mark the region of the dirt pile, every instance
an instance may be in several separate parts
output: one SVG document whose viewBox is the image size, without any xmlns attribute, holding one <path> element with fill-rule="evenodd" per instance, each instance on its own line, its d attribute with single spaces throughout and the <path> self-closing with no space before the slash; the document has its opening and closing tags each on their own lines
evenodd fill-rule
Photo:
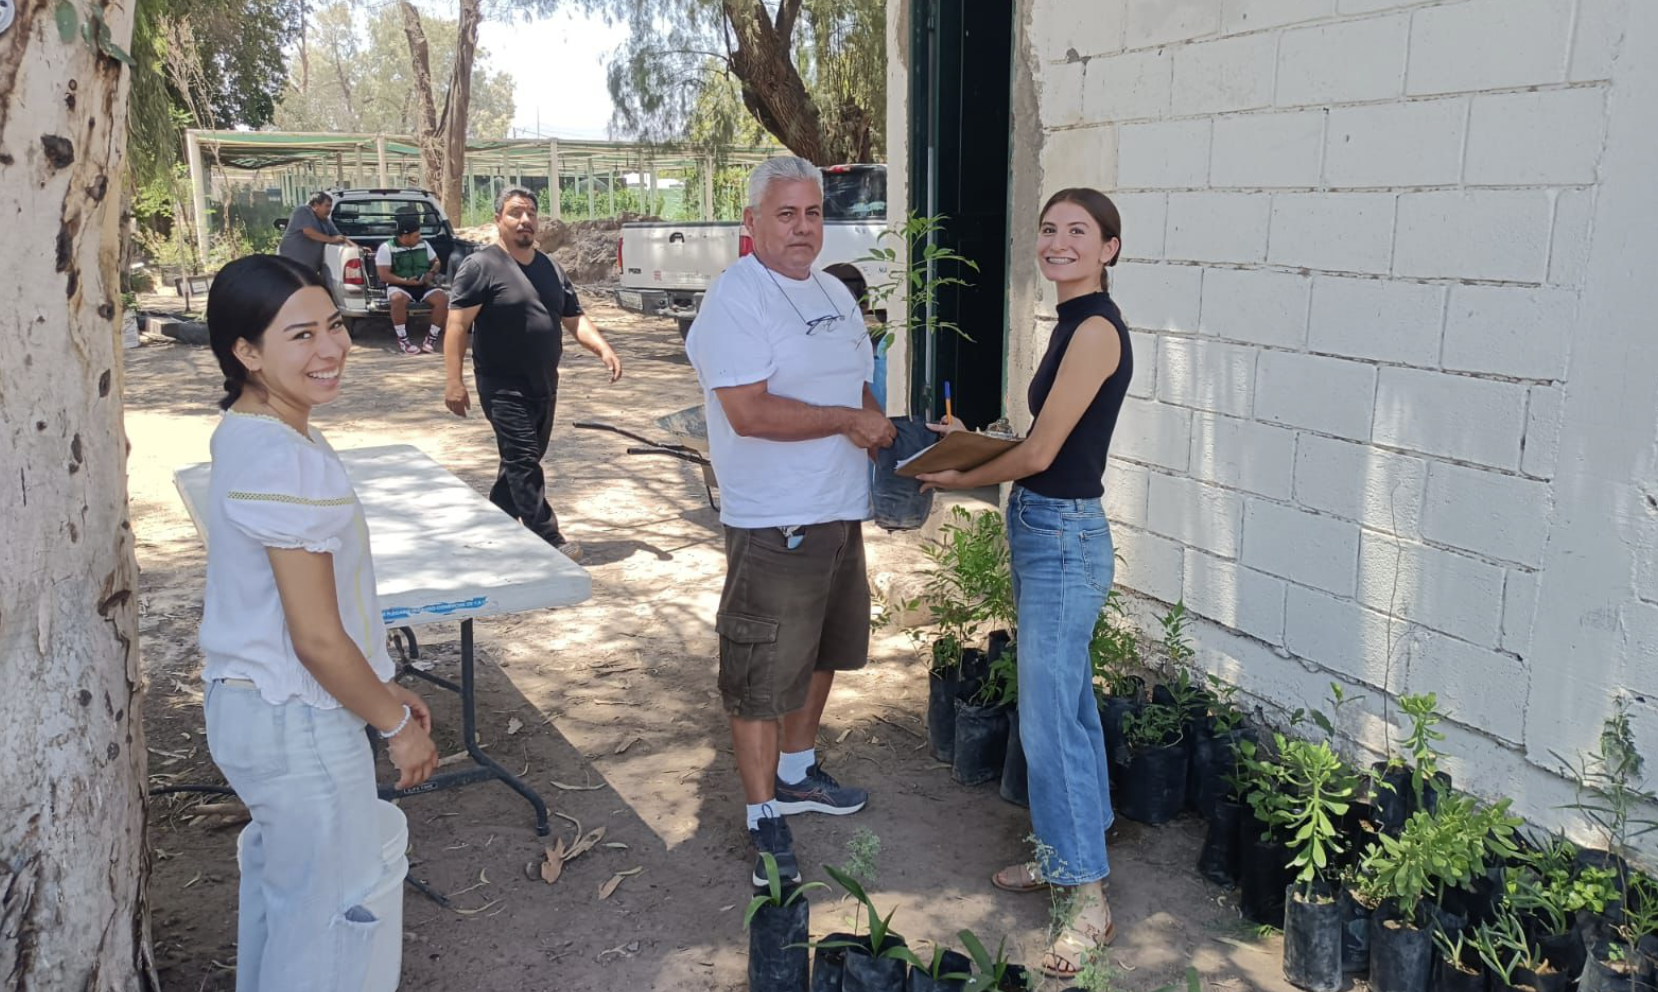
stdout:
<svg viewBox="0 0 1658 992">
<path fill-rule="evenodd" d="M 574 282 L 585 285 L 607 285 L 615 282 L 616 244 L 622 224 L 638 221 L 652 221 L 658 219 L 647 215 L 626 213 L 618 217 L 570 222 L 541 218 L 538 223 L 537 247 L 553 257 Z M 496 231 L 492 224 L 456 230 L 457 236 L 463 239 L 483 243 L 495 241 Z"/>
</svg>

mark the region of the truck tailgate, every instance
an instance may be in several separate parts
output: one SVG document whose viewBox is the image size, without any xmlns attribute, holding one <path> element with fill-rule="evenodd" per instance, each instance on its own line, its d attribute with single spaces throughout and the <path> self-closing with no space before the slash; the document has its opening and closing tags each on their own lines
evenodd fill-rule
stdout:
<svg viewBox="0 0 1658 992">
<path fill-rule="evenodd" d="M 739 225 L 732 223 L 675 223 L 630 224 L 623 227 L 620 284 L 623 289 L 679 289 L 704 290 L 715 276 L 738 259 Z"/>
</svg>

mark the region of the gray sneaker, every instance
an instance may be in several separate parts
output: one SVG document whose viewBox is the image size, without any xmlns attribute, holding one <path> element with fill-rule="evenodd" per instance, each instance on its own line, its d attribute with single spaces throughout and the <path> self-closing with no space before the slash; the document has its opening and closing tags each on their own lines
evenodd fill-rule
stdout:
<svg viewBox="0 0 1658 992">
<path fill-rule="evenodd" d="M 787 884 L 798 883 L 801 877 L 792 845 L 792 835 L 783 816 L 767 816 L 760 819 L 756 828 L 748 831 L 757 853 L 752 876 L 752 884 L 757 887 L 764 887 L 769 884 L 762 854 L 769 854 L 775 859 L 780 880 Z"/>
<path fill-rule="evenodd" d="M 833 815 L 846 815 L 858 812 L 868 803 L 868 790 L 841 785 L 817 764 L 812 764 L 801 782 L 790 785 L 777 778 L 775 786 L 775 808 L 781 813 L 788 815 L 810 812 L 818 812 Z"/>
<path fill-rule="evenodd" d="M 583 557 L 583 548 L 579 541 L 567 540 L 553 547 L 573 563 L 579 564 Z"/>
</svg>

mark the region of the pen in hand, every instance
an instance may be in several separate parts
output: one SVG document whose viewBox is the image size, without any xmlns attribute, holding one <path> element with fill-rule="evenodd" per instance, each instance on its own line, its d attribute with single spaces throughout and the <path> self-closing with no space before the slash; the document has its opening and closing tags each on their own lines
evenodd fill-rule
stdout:
<svg viewBox="0 0 1658 992">
<path fill-rule="evenodd" d="M 943 389 L 945 413 L 943 423 L 947 425 L 951 423 L 952 419 L 952 401 L 951 384 L 947 379 L 943 384 Z"/>
</svg>

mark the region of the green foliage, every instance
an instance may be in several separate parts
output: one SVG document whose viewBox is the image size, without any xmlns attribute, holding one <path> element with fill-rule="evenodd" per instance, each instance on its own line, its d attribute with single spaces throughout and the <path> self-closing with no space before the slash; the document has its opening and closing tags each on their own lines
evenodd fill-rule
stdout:
<svg viewBox="0 0 1658 992">
<path fill-rule="evenodd" d="M 1418 810 L 1408 818 L 1398 837 L 1381 834 L 1363 856 L 1361 887 L 1372 897 L 1396 899 L 1405 918 L 1420 926 L 1425 925 L 1420 914 L 1421 901 L 1430 895 L 1437 901 L 1452 887 L 1468 888 L 1474 879 L 1485 874 L 1490 864 L 1504 861 L 1519 854 L 1513 836 L 1521 821 L 1507 813 L 1512 801 L 1506 798 L 1491 806 L 1481 807 L 1469 796 L 1443 795 L 1436 813 Z"/>
<path fill-rule="evenodd" d="M 1183 713 L 1177 706 L 1149 701 L 1137 711 L 1131 711 L 1124 714 L 1122 723 L 1125 740 L 1134 750 L 1144 750 L 1178 743 L 1183 735 Z"/>
<path fill-rule="evenodd" d="M 901 225 L 883 231 L 869 253 L 855 261 L 887 265 L 890 278 L 887 282 L 867 288 L 867 310 L 889 314 L 888 319 L 873 323 L 869 331 L 876 345 L 889 335 L 902 334 L 909 340 L 919 333 L 931 339 L 940 331 L 950 331 L 968 340 L 972 340 L 956 323 L 938 317 L 935 303 L 940 290 L 949 287 L 966 287 L 973 285 L 958 275 L 964 267 L 977 273 L 978 264 L 940 243 L 947 217 L 940 215 L 921 215 L 912 211 Z M 905 303 L 903 319 L 893 320 L 890 315 L 900 299 Z M 884 244 L 890 240 L 897 245 Z"/>
<path fill-rule="evenodd" d="M 990 955 L 981 941 L 971 930 L 964 929 L 958 933 L 958 938 L 974 963 L 974 973 L 965 986 L 965 992 L 990 992 L 1001 989 L 1009 971 L 1010 963 L 1007 956 L 1005 937 L 1001 942 L 995 955 Z"/>
<path fill-rule="evenodd" d="M 1412 728 L 1403 745 L 1411 756 L 1411 779 L 1413 792 L 1419 805 L 1424 802 L 1427 785 L 1433 781 L 1438 772 L 1440 754 L 1433 745 L 1446 737 L 1433 728 L 1440 722 L 1435 693 L 1403 696 L 1399 701 L 1401 707 L 1412 720 Z"/>
<path fill-rule="evenodd" d="M 231 128 L 241 126 L 256 128 L 271 122 L 287 82 L 290 63 L 286 53 L 298 34 L 301 12 L 300 0 L 147 0 L 136 5 L 132 44 L 132 81 L 129 102 L 128 151 L 136 183 L 142 184 L 165 174 L 178 161 L 185 127 Z"/>
<path fill-rule="evenodd" d="M 1509 904 L 1545 919 L 1550 927 L 1550 933 L 1562 933 L 1569 929 L 1578 912 L 1603 913 L 1609 903 L 1619 898 L 1617 875 L 1610 869 L 1592 865 L 1579 867 L 1576 860 L 1577 848 L 1564 838 L 1556 838 L 1536 849 L 1522 852 L 1515 863 L 1504 871 L 1504 890 Z"/>
<path fill-rule="evenodd" d="M 1218 736 L 1223 736 L 1240 727 L 1244 719 L 1244 715 L 1234 701 L 1238 690 L 1237 686 L 1226 682 L 1220 676 L 1210 673 L 1206 677 L 1209 684 L 1210 702 L 1210 714 L 1214 732 Z"/>
<path fill-rule="evenodd" d="M 1163 630 L 1162 645 L 1167 660 L 1177 672 L 1189 665 L 1195 653 L 1191 646 L 1188 628 L 1190 622 L 1182 600 L 1176 602 L 1158 621 Z"/>
<path fill-rule="evenodd" d="M 1270 807 L 1269 823 L 1288 838 L 1292 857 L 1288 866 L 1296 871 L 1296 880 L 1303 885 L 1305 899 L 1312 899 L 1316 883 L 1328 881 L 1337 856 L 1347 851 L 1347 839 L 1343 834 L 1338 820 L 1346 815 L 1360 785 L 1360 778 L 1339 759 L 1326 740 L 1316 743 L 1301 740 L 1280 743 L 1281 786 L 1284 790 Z"/>
<path fill-rule="evenodd" d="M 989 663 L 988 676 L 973 701 L 978 705 L 991 706 L 1012 706 L 1016 704 L 1018 692 L 1016 650 L 1016 642 L 1009 642 L 997 659 Z"/>
<path fill-rule="evenodd" d="M 780 908 L 791 905 L 808 891 L 829 888 L 822 882 L 809 882 L 792 886 L 785 892 L 775 858 L 770 852 L 762 852 L 760 856 L 762 861 L 767 884 L 764 892 L 753 897 L 745 912 L 743 921 L 745 929 L 750 926 L 754 917 L 762 907 L 769 905 Z"/>
<path fill-rule="evenodd" d="M 850 895 L 862 906 L 867 915 L 869 946 L 871 954 L 878 958 L 898 958 L 907 960 L 904 955 L 911 953 L 901 945 L 886 946 L 891 931 L 890 922 L 896 910 L 889 912 L 885 918 L 881 917 L 873 902 L 862 885 L 848 874 L 833 866 L 825 866 L 825 871 Z M 814 946 L 831 947 L 851 947 L 856 945 L 845 942 L 830 942 Z"/>
<path fill-rule="evenodd" d="M 1474 928 L 1470 943 L 1481 959 L 1495 975 L 1501 977 L 1505 986 L 1511 986 L 1517 974 L 1523 970 L 1536 970 L 1544 965 L 1540 948 L 1527 936 L 1524 924 L 1512 908 L 1504 906 L 1498 909 L 1494 918 Z"/>
<path fill-rule="evenodd" d="M 296 65 L 273 119 L 282 130 L 414 135 L 417 130 L 419 110 L 414 66 L 398 3 L 369 8 L 342 0 L 311 9 L 309 83 L 302 88 Z M 515 111 L 515 85 L 510 73 L 492 71 L 488 51 L 480 47 L 474 53 L 467 125 L 469 139 L 507 138 Z M 458 19 L 421 14 L 422 29 L 427 39 L 433 98 L 442 109 L 451 83 L 457 50 Z"/>
<path fill-rule="evenodd" d="M 1142 667 L 1137 635 L 1128 616 L 1126 605 L 1119 591 L 1114 588 L 1107 595 L 1104 607 L 1095 624 L 1089 647 L 1096 693 L 1101 702 L 1108 695 L 1125 696 L 1134 691 L 1133 673 Z"/>
<path fill-rule="evenodd" d="M 867 827 L 859 827 L 846 844 L 847 858 L 841 866 L 841 871 L 865 884 L 871 884 L 878 878 L 878 859 L 881 848 L 881 841 L 878 835 Z"/>
<path fill-rule="evenodd" d="M 783 138 L 784 127 L 767 105 L 789 88 L 771 81 L 797 75 L 804 88 L 804 103 L 788 108 L 795 119 L 815 119 L 819 164 L 880 161 L 885 155 L 886 86 L 885 5 L 881 0 L 804 0 L 791 6 L 800 13 L 781 42 L 788 63 L 772 63 L 756 50 L 737 58 L 733 39 L 762 17 L 775 36 L 779 9 L 756 2 L 725 3 L 720 0 L 587 0 L 585 5 L 629 26 L 632 33 L 607 63 L 607 84 L 615 107 L 612 126 L 617 132 L 647 143 L 689 141 L 708 149 L 753 142 L 755 125 Z M 731 15 L 744 22 L 733 26 Z"/>
<path fill-rule="evenodd" d="M 1627 698 L 1618 696 L 1613 713 L 1604 722 L 1597 749 L 1575 763 L 1556 757 L 1572 769 L 1577 786 L 1577 801 L 1565 807 L 1580 812 L 1603 833 L 1609 851 L 1627 859 L 1631 842 L 1658 828 L 1658 821 L 1638 815 L 1640 809 L 1658 802 L 1658 795 L 1645 786 L 1644 759 L 1637 746 L 1629 718 Z"/>
<path fill-rule="evenodd" d="M 923 596 L 936 636 L 933 659 L 935 673 L 958 664 L 960 649 L 973 641 L 988 624 L 1011 629 L 1015 617 L 1011 588 L 1011 565 L 1001 515 L 987 512 L 974 514 L 960 506 L 954 506 L 950 522 L 941 525 L 939 538 L 925 543 L 923 551 L 930 563 L 923 586 Z"/>
</svg>

